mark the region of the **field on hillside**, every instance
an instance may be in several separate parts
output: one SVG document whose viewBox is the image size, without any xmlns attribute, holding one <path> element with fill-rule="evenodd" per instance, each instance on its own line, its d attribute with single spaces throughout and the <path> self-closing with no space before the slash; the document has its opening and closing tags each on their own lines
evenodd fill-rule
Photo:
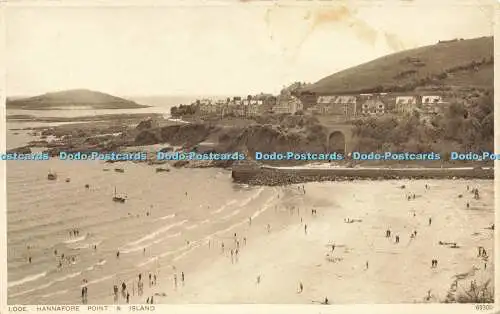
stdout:
<svg viewBox="0 0 500 314">
<path fill-rule="evenodd" d="M 314 84 L 308 86 L 305 90 L 317 93 L 343 93 L 396 91 L 411 91 L 417 87 L 429 85 L 463 86 L 489 89 L 493 89 L 493 37 L 482 37 L 474 39 L 443 42 L 434 45 L 417 48 L 385 56 L 375 60 L 334 74 L 324 78 Z"/>
</svg>

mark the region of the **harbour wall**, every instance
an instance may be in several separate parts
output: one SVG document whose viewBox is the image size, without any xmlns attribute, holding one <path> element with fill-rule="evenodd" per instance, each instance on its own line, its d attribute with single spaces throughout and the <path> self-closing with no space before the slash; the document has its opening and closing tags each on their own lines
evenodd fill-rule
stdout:
<svg viewBox="0 0 500 314">
<path fill-rule="evenodd" d="M 233 182 L 254 185 L 275 186 L 320 181 L 371 180 L 410 179 L 456 179 L 460 178 L 465 179 L 494 179 L 494 168 L 388 168 L 292 168 L 261 166 L 247 166 L 233 167 L 232 172 Z"/>
</svg>

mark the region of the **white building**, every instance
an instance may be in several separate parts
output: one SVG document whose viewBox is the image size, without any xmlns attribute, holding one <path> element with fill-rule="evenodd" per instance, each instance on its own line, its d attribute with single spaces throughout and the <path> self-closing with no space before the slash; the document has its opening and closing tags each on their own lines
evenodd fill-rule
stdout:
<svg viewBox="0 0 500 314">
<path fill-rule="evenodd" d="M 280 97 L 279 95 L 276 105 L 273 106 L 273 112 L 277 114 L 294 114 L 299 111 L 303 111 L 303 105 L 301 101 L 297 98 L 293 96 L 285 96 L 281 95 Z"/>
<path fill-rule="evenodd" d="M 422 108 L 425 113 L 429 113 L 429 114 L 433 113 L 437 113 L 443 109 L 442 107 L 446 104 L 441 96 L 433 95 L 429 96 L 422 96 Z"/>
</svg>

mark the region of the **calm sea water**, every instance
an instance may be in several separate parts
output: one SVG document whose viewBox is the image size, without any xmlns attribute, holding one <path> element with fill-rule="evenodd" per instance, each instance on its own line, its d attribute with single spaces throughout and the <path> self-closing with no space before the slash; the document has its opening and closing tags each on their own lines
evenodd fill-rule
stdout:
<svg viewBox="0 0 500 314">
<path fill-rule="evenodd" d="M 92 288 L 94 295 L 109 295 L 111 285 L 135 277 L 138 271 L 157 270 L 157 262 L 167 266 L 177 255 L 185 253 L 186 241 L 191 241 L 191 245 L 204 243 L 210 235 L 239 223 L 245 223 L 250 216 L 256 217 L 274 195 L 273 189 L 256 187 L 248 188 L 232 185 L 229 172 L 215 169 L 203 170 L 186 169 L 157 175 L 152 167 L 141 164 L 125 164 L 125 173 L 104 172 L 105 165 L 95 162 L 64 162 L 53 160 L 43 162 L 9 162 L 7 166 L 8 198 L 8 257 L 9 303 L 79 303 L 77 290 L 83 278 L 94 284 L 103 283 Z M 124 204 L 118 204 L 111 201 L 115 187 L 130 199 Z M 63 270 L 58 270 L 59 256 L 63 254 L 76 258 L 74 264 L 63 265 Z M 47 181 L 48 170 L 57 171 L 60 177 L 58 181 Z M 74 228 L 80 229 L 80 236 L 71 237 L 69 231 Z M 119 250 L 121 256 L 118 262 L 114 254 Z M 66 177 L 71 178 L 71 182 L 64 182 Z M 90 189 L 84 188 L 85 184 L 90 184 Z M 32 256 L 32 264 L 26 261 Z M 99 248 L 94 252 L 93 245 Z"/>
</svg>

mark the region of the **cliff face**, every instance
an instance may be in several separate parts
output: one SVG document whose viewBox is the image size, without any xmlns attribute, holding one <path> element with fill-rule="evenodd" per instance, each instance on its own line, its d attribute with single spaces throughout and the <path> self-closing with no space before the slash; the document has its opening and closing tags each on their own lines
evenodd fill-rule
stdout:
<svg viewBox="0 0 500 314">
<path fill-rule="evenodd" d="M 214 127 L 209 126 L 202 124 L 186 124 L 184 125 L 178 125 L 165 127 L 161 128 L 160 133 L 160 137 L 162 142 L 167 142 L 173 145 L 180 145 L 191 146 L 199 143 L 204 141 L 210 134 L 212 132 L 216 131 Z"/>
<path fill-rule="evenodd" d="M 247 151 L 252 154 L 257 151 L 264 152 L 278 152 L 295 151 L 320 152 L 325 151 L 326 136 L 321 127 L 315 126 L 311 128 L 297 129 L 286 129 L 269 125 L 261 125 L 259 124 L 241 127 L 216 127 L 203 124 L 188 124 L 182 125 L 169 126 L 158 129 L 141 130 L 135 138 L 135 145 L 148 145 L 160 143 L 167 143 L 180 146 L 191 147 L 204 141 L 208 141 L 214 143 L 214 151 L 223 152 L 232 152 L 236 151 L 243 152 Z"/>
<path fill-rule="evenodd" d="M 292 131 L 265 125 L 254 125 L 245 128 L 233 136 L 230 136 L 221 143 L 227 145 L 226 149 L 230 151 L 244 151 L 248 150 L 251 154 L 257 151 L 264 152 L 273 152 L 300 151 L 319 152 L 325 150 L 326 136 L 320 132 L 317 137 L 310 136 L 307 131 L 301 132 L 297 130 Z"/>
</svg>

